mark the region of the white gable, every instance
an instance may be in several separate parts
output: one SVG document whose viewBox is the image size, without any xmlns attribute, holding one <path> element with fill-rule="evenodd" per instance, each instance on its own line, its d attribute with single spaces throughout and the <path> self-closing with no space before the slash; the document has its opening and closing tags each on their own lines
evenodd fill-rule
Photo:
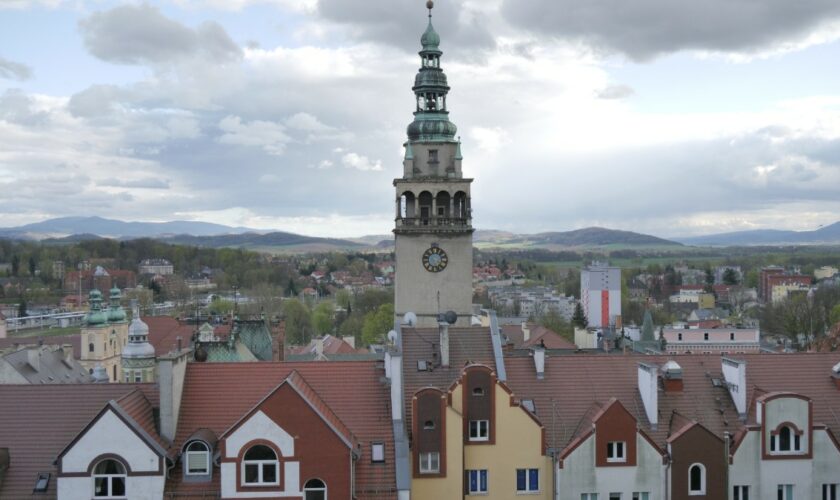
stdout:
<svg viewBox="0 0 840 500">
<path fill-rule="evenodd" d="M 241 450 L 247 443 L 257 439 L 264 439 L 273 443 L 277 446 L 284 457 L 290 457 L 294 456 L 294 438 L 260 410 L 258 410 L 225 439 L 226 458 L 236 458 Z"/>
<path fill-rule="evenodd" d="M 61 465 L 63 473 L 86 472 L 94 459 L 103 454 L 116 454 L 124 459 L 132 472 L 139 472 L 158 471 L 160 458 L 154 450 L 148 445 L 119 417 L 109 408 L 67 451 L 63 456 Z"/>
</svg>

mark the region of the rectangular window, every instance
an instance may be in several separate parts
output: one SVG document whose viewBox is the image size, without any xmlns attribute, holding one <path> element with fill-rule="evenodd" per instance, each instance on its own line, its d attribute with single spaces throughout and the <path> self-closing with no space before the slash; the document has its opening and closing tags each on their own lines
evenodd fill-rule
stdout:
<svg viewBox="0 0 840 500">
<path fill-rule="evenodd" d="M 209 452 L 205 451 L 187 451 L 186 454 L 187 472 L 186 470 L 187 475 L 205 475 L 209 474 Z"/>
<path fill-rule="evenodd" d="M 704 333 L 704 341 L 708 341 L 709 339 L 709 333 Z"/>
<path fill-rule="evenodd" d="M 487 469 L 482 470 L 467 470 L 468 490 L 468 494 L 476 494 L 487 493 L 488 490 L 487 485 Z"/>
<path fill-rule="evenodd" d="M 438 163 L 438 150 L 429 150 L 429 163 Z"/>
<path fill-rule="evenodd" d="M 469 441 L 489 441 L 489 420 L 474 420 L 469 422 Z"/>
<path fill-rule="evenodd" d="M 440 469 L 440 456 L 439 452 L 428 452 L 419 454 L 419 470 L 421 474 L 426 474 L 439 473 Z"/>
<path fill-rule="evenodd" d="M 371 461 L 376 463 L 380 463 L 385 461 L 385 448 L 384 443 L 372 443 L 371 448 Z"/>
<path fill-rule="evenodd" d="M 134 370 L 134 381 L 135 383 L 139 383 L 142 382 L 142 371 L 140 370 Z"/>
<path fill-rule="evenodd" d="M 607 447 L 607 462 L 625 462 L 626 460 L 625 447 L 626 449 L 625 442 L 608 442 Z"/>
<path fill-rule="evenodd" d="M 777 500 L 794 500 L 793 493 L 793 485 L 778 485 L 777 490 Z"/>
<path fill-rule="evenodd" d="M 598 494 L 596 493 L 582 493 L 581 496 L 581 500 L 598 500 Z"/>
<path fill-rule="evenodd" d="M 730 334 L 730 340 L 733 341 L 735 340 L 735 333 L 733 332 L 731 333 Z"/>
<path fill-rule="evenodd" d="M 749 500 L 749 486 L 742 485 L 734 486 L 734 491 L 733 500 Z"/>
<path fill-rule="evenodd" d="M 838 497 L 838 489 L 840 489 L 840 485 L 836 484 L 822 484 L 822 500 L 840 500 Z"/>
<path fill-rule="evenodd" d="M 517 469 L 516 473 L 517 491 L 518 493 L 533 492 L 539 492 L 539 470 L 535 468 L 529 469 Z"/>
<path fill-rule="evenodd" d="M 682 333 L 678 333 L 678 341 L 682 341 L 683 339 L 683 335 Z"/>
<path fill-rule="evenodd" d="M 621 500 L 622 496 L 622 493 L 618 492 L 611 492 L 609 495 L 609 500 Z"/>
<path fill-rule="evenodd" d="M 632 500 L 649 500 L 649 492 L 634 492 L 632 495 Z"/>
</svg>

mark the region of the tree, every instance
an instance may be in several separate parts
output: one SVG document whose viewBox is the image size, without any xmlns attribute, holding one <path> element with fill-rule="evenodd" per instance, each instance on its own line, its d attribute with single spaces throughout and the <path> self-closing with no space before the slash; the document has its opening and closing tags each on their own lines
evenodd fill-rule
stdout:
<svg viewBox="0 0 840 500">
<path fill-rule="evenodd" d="M 319 335 L 323 335 L 333 333 L 334 329 L 334 320 L 333 318 L 334 308 L 331 302 L 325 301 L 318 304 L 312 312 L 312 322 L 315 332 Z"/>
<path fill-rule="evenodd" d="M 730 286 L 737 285 L 739 281 L 739 277 L 737 272 L 731 268 L 726 268 L 723 274 L 723 283 Z"/>
<path fill-rule="evenodd" d="M 19 298 L 18 313 L 18 317 L 24 317 L 28 316 L 27 311 L 27 303 L 25 297 L 21 294 Z"/>
<path fill-rule="evenodd" d="M 539 320 L 540 325 L 551 330 L 569 340 L 573 342 L 574 340 L 574 328 L 563 316 L 553 309 L 549 309 L 546 313 L 541 316 Z"/>
<path fill-rule="evenodd" d="M 290 277 L 286 288 L 286 295 L 290 297 L 294 297 L 297 296 L 298 292 L 297 287 L 293 278 Z"/>
<path fill-rule="evenodd" d="M 829 326 L 834 327 L 840 325 L 840 304 L 836 304 L 831 310 L 829 316 Z"/>
<path fill-rule="evenodd" d="M 588 325 L 588 321 L 583 310 L 582 303 L 578 302 L 575 307 L 571 322 L 576 327 L 581 329 L 585 329 Z"/>
<path fill-rule="evenodd" d="M 29 275 L 34 277 L 36 275 L 37 265 L 36 261 L 34 256 L 30 256 L 28 262 Z"/>
<path fill-rule="evenodd" d="M 336 304 L 339 307 L 349 311 L 351 305 L 352 297 L 351 293 L 346 289 L 341 289 L 336 292 L 335 296 Z"/>
<path fill-rule="evenodd" d="M 381 305 L 374 311 L 369 312 L 365 314 L 362 329 L 362 340 L 364 345 L 368 345 L 382 342 L 389 331 L 393 329 L 394 321 L 394 306 L 390 303 L 386 303 Z"/>
<path fill-rule="evenodd" d="M 285 322 L 285 331 L 287 340 L 290 345 L 305 345 L 309 343 L 312 337 L 312 320 L 310 311 L 299 299 L 289 299 L 284 302 L 283 307 L 283 311 Z"/>
<path fill-rule="evenodd" d="M 11 265 L 11 270 L 12 276 L 18 276 L 20 265 L 20 257 L 16 254 L 12 256 Z"/>
<path fill-rule="evenodd" d="M 214 296 L 214 297 L 209 306 L 208 310 L 210 313 L 215 315 L 226 316 L 231 313 L 234 309 L 234 304 L 232 301 L 220 299 L 218 296 Z"/>
</svg>

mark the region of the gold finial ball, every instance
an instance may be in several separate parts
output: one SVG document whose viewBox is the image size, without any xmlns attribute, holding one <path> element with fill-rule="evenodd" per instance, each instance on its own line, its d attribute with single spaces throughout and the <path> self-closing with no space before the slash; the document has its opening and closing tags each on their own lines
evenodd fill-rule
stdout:
<svg viewBox="0 0 840 500">
<path fill-rule="evenodd" d="M 428 0 L 426 3 L 426 5 L 427 9 L 432 10 L 434 6 L 434 2 L 432 0 Z"/>
</svg>

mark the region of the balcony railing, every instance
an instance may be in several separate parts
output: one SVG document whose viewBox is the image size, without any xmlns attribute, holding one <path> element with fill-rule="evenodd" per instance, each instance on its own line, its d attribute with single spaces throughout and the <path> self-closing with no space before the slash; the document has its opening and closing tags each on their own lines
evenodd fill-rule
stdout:
<svg viewBox="0 0 840 500">
<path fill-rule="evenodd" d="M 467 228 L 471 227 L 471 218 L 437 217 L 413 217 L 409 218 L 403 217 L 396 219 L 396 227 L 409 229 L 413 228 L 436 227 L 451 228 L 455 229 L 460 228 Z"/>
</svg>

